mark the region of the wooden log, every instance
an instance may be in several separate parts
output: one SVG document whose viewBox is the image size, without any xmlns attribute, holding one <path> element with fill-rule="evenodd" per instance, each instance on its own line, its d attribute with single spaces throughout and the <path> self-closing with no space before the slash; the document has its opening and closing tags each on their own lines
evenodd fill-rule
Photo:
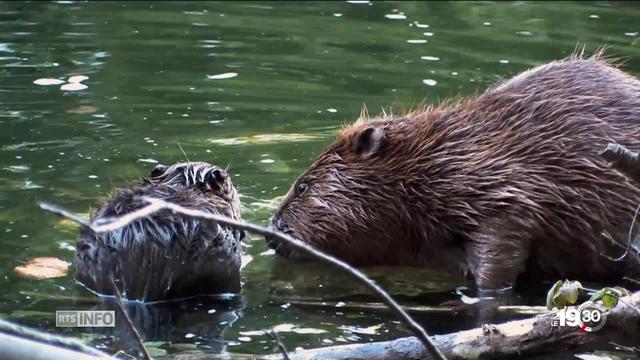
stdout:
<svg viewBox="0 0 640 360">
<path fill-rule="evenodd" d="M 99 357 L 61 347 L 59 347 L 11 335 L 0 333 L 0 353 L 2 353 L 2 359 L 7 360 L 23 360 L 27 359 L 32 360 L 108 360 L 112 358 L 108 356 Z"/>
<path fill-rule="evenodd" d="M 111 357 L 100 351 L 87 346 L 76 339 L 45 333 L 3 320 L 0 320 L 0 357 L 4 360 L 22 360 L 26 359 L 35 360 L 105 360 L 111 359 Z"/>
<path fill-rule="evenodd" d="M 608 313 L 605 327 L 594 332 L 582 332 L 576 327 L 551 327 L 551 321 L 557 319 L 557 312 L 553 311 L 535 317 L 472 329 L 449 334 L 433 336 L 432 341 L 448 359 L 510 359 L 525 355 L 545 353 L 596 345 L 613 341 L 623 344 L 627 341 L 636 345 L 640 339 L 640 291 L 620 299 L 619 303 Z M 430 359 L 419 341 L 414 336 L 383 342 L 345 345 L 297 351 L 289 354 L 292 360 L 332 359 L 343 360 L 382 360 Z M 279 358 L 275 354 L 272 359 Z"/>
</svg>

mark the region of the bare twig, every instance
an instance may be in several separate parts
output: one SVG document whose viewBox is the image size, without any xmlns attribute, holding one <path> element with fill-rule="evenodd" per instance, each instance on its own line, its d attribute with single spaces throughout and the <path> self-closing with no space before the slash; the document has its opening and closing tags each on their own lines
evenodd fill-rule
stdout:
<svg viewBox="0 0 640 360">
<path fill-rule="evenodd" d="M 620 350 L 628 352 L 632 352 L 635 354 L 636 354 L 640 355 L 640 348 L 638 347 L 627 346 L 618 344 L 614 342 L 610 342 L 609 344 L 613 346 L 618 350 Z"/>
<path fill-rule="evenodd" d="M 91 228 L 91 224 L 83 219 L 63 209 L 56 206 L 41 202 L 38 204 L 41 209 L 56 215 L 60 217 L 68 219 L 84 227 Z"/>
<path fill-rule="evenodd" d="M 268 330 L 270 331 L 265 331 L 265 334 L 271 338 L 276 344 L 277 345 L 280 352 L 283 356 L 283 360 L 290 360 L 290 358 L 288 352 L 286 348 L 280 339 L 278 333 L 274 330 Z"/>
<path fill-rule="evenodd" d="M 640 182 L 640 154 L 637 153 L 628 149 L 622 145 L 613 143 L 609 143 L 606 148 L 599 155 L 611 163 L 613 167 L 630 177 L 634 180 Z"/>
<path fill-rule="evenodd" d="M 637 285 L 640 285 L 640 280 L 631 278 L 631 277 L 626 276 L 622 278 L 624 279 L 622 280 L 625 280 L 633 283 Z"/>
<path fill-rule="evenodd" d="M 640 182 L 640 154 L 632 151 L 622 145 L 613 143 L 609 143 L 607 146 L 599 155 L 611 163 L 612 166 L 626 175 L 636 182 Z M 623 254 L 616 258 L 614 258 L 604 255 L 612 261 L 621 261 L 629 254 L 630 250 L 633 250 L 632 244 L 633 240 L 632 236 L 640 210 L 640 203 L 636 208 L 629 231 L 626 248 Z"/>
<path fill-rule="evenodd" d="M 113 279 L 113 277 L 110 277 L 110 281 L 114 291 L 114 295 L 115 301 L 118 307 L 123 315 L 128 326 L 134 336 L 134 338 L 138 344 L 139 350 L 143 354 L 143 359 L 147 360 L 151 360 L 151 357 L 148 351 L 144 345 L 144 342 L 140 334 L 137 330 L 127 312 L 122 302 L 122 296 Z"/>
<path fill-rule="evenodd" d="M 300 241 L 280 232 L 272 231 L 260 226 L 197 210 L 187 208 L 155 198 L 143 197 L 145 201 L 149 202 L 149 205 L 122 216 L 110 219 L 104 219 L 98 224 L 91 223 L 87 226 L 97 233 L 114 231 L 134 221 L 145 217 L 163 209 L 168 209 L 186 216 L 211 220 L 239 229 L 248 231 L 265 236 L 270 236 L 285 242 L 299 251 L 320 261 L 330 265 L 349 274 L 379 297 L 407 326 L 416 336 L 426 349 L 429 356 L 436 359 L 445 360 L 446 358 L 434 344 L 425 330 L 403 310 L 401 306 L 383 289 L 359 270 L 336 258 L 318 250 Z M 52 205 L 40 203 L 42 209 L 64 217 L 69 213 Z"/>
</svg>

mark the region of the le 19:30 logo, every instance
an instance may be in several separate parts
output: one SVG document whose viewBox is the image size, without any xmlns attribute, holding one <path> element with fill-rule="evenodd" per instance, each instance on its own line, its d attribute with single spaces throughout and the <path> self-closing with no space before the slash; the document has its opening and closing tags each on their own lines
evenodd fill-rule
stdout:
<svg viewBox="0 0 640 360">
<path fill-rule="evenodd" d="M 563 327 L 567 326 L 580 328 L 580 332 L 593 332 L 601 329 L 605 325 L 607 313 L 605 308 L 603 306 L 593 303 L 587 302 L 578 307 L 573 306 L 569 306 L 558 311 L 558 318 L 552 320 L 551 325 L 553 327 Z"/>
</svg>

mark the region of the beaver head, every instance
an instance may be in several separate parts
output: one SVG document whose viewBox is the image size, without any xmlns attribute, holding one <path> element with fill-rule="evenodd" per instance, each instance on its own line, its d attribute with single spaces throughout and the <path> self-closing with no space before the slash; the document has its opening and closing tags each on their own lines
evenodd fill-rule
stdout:
<svg viewBox="0 0 640 360">
<path fill-rule="evenodd" d="M 143 179 L 143 183 L 154 186 L 169 187 L 176 190 L 185 189 L 202 195 L 217 204 L 228 206 L 230 212 L 228 216 L 238 218 L 240 211 L 240 204 L 238 194 L 236 189 L 233 185 L 226 171 L 216 166 L 203 162 L 190 162 L 186 163 L 179 163 L 169 166 L 158 164 L 151 172 L 149 177 Z"/>
<path fill-rule="evenodd" d="M 415 226 L 416 212 L 411 183 L 425 181 L 416 177 L 413 168 L 417 161 L 411 158 L 411 146 L 407 142 L 406 131 L 412 131 L 403 119 L 396 120 L 387 117 L 369 120 L 361 120 L 343 130 L 338 139 L 323 152 L 310 167 L 293 185 L 275 214 L 270 220 L 270 227 L 285 233 L 357 265 L 394 264 L 401 260 L 406 265 L 424 243 L 420 241 L 412 243 L 420 229 Z M 289 257 L 299 257 L 299 253 L 268 237 L 267 242 L 279 254 Z M 423 203 L 427 195 L 422 193 Z"/>
<path fill-rule="evenodd" d="M 120 229 L 105 233 L 96 234 L 90 229 L 82 228 L 76 248 L 76 279 L 90 289 L 101 294 L 113 294 L 112 279 L 121 292 L 129 299 L 150 301 L 181 298 L 199 295 L 227 293 L 237 293 L 240 289 L 239 273 L 242 250 L 240 242 L 244 236 L 244 232 L 213 221 L 188 217 L 168 210 L 162 210 L 134 221 Z M 177 205 L 235 219 L 240 219 L 240 203 L 238 194 L 225 170 L 203 162 L 188 162 L 169 166 L 157 165 L 148 178 L 143 178 L 141 183 L 114 192 L 91 216 L 93 222 L 107 222 L 148 205 L 144 197 L 158 198 Z"/>
</svg>

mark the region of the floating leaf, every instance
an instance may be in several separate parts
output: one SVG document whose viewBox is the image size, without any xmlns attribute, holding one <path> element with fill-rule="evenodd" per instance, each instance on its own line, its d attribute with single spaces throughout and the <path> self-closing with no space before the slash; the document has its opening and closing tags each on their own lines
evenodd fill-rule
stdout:
<svg viewBox="0 0 640 360">
<path fill-rule="evenodd" d="M 60 89 L 66 91 L 75 91 L 82 90 L 88 88 L 88 86 L 80 83 L 68 83 L 61 86 Z"/>
<path fill-rule="evenodd" d="M 617 293 L 611 289 L 607 289 L 604 293 L 602 298 L 602 302 L 605 307 L 609 309 L 613 308 L 617 305 L 619 297 Z"/>
<path fill-rule="evenodd" d="M 311 141 L 322 137 L 321 136 L 295 133 L 275 133 L 271 134 L 263 134 L 244 137 L 229 138 L 207 139 L 208 142 L 223 145 L 233 145 L 256 144 L 278 143 L 287 142 L 300 142 Z"/>
<path fill-rule="evenodd" d="M 67 230 L 74 231 L 78 229 L 79 225 L 75 222 L 71 220 L 67 219 L 60 219 L 57 224 L 54 225 L 55 227 Z"/>
<path fill-rule="evenodd" d="M 547 295 L 547 307 L 551 309 L 551 308 L 555 307 L 561 309 L 569 305 L 572 305 L 576 303 L 578 299 L 580 291 L 582 287 L 581 283 L 577 281 L 571 281 L 565 280 L 564 282 L 558 281 L 552 288 Z"/>
<path fill-rule="evenodd" d="M 38 257 L 30 260 L 25 264 L 14 268 L 14 270 L 18 276 L 29 279 L 39 280 L 60 277 L 67 276 L 69 264 L 62 260 L 51 257 Z"/>
<path fill-rule="evenodd" d="M 592 295 L 589 300 L 590 301 L 594 302 L 598 300 L 602 299 L 602 298 L 604 294 L 604 289 L 602 289 L 592 294 Z"/>
<path fill-rule="evenodd" d="M 80 106 L 67 110 L 67 113 L 79 114 L 94 113 L 98 110 L 97 107 L 90 105 L 80 105 Z"/>
<path fill-rule="evenodd" d="M 227 72 L 229 73 L 224 73 L 213 75 L 207 75 L 208 80 L 209 79 L 216 80 L 227 79 L 232 78 L 238 76 L 238 74 L 234 72 Z"/>
<path fill-rule="evenodd" d="M 70 83 L 79 83 L 85 80 L 88 80 L 89 78 L 88 76 L 80 75 L 75 75 L 77 76 L 72 76 L 66 80 Z"/>
<path fill-rule="evenodd" d="M 625 288 L 618 286 L 617 286 L 612 289 L 619 291 L 618 292 L 620 293 L 620 297 L 629 296 L 631 296 L 631 292 Z"/>
<path fill-rule="evenodd" d="M 558 280 L 547 293 L 546 303 L 546 307 L 549 309 L 553 309 L 555 306 L 553 299 L 555 295 L 558 291 L 559 289 L 562 285 L 562 281 Z"/>
<path fill-rule="evenodd" d="M 65 81 L 59 79 L 51 78 L 43 78 L 33 81 L 34 84 L 43 86 L 54 85 L 59 85 L 65 83 Z"/>
<path fill-rule="evenodd" d="M 590 301 L 594 301 L 601 300 L 603 304 L 606 308 L 611 309 L 617 305 L 619 298 L 626 296 L 630 294 L 628 290 L 621 287 L 616 287 L 612 288 L 606 287 L 596 292 L 591 296 Z"/>
</svg>

